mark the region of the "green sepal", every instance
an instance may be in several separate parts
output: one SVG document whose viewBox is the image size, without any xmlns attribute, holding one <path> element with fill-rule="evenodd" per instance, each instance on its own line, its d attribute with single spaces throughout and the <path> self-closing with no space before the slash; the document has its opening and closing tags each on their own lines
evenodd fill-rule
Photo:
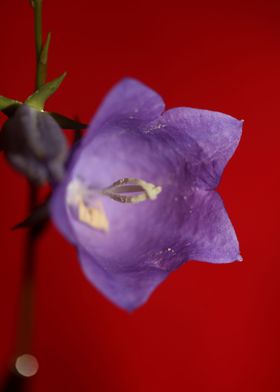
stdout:
<svg viewBox="0 0 280 392">
<path fill-rule="evenodd" d="M 51 115 L 59 125 L 61 128 L 71 130 L 80 131 L 86 129 L 88 125 L 69 118 L 65 116 L 58 113 L 52 112 L 45 112 Z M 11 117 L 19 106 L 22 105 L 22 102 L 4 97 L 0 95 L 0 111 L 2 111 L 6 116 Z M 34 106 L 28 102 L 28 98 L 25 103 L 34 108 Z M 37 107 L 36 108 L 38 111 Z"/>
<path fill-rule="evenodd" d="M 0 111 L 4 111 L 3 112 L 9 109 L 9 107 L 16 106 L 18 106 L 22 103 L 18 101 L 13 99 L 7 98 L 3 96 L 0 96 Z"/>
<path fill-rule="evenodd" d="M 30 228 L 34 230 L 39 231 L 43 229 L 48 222 L 49 218 L 49 195 L 46 200 L 32 211 L 32 213 L 23 220 L 12 227 L 11 230 L 25 229 Z"/>
<path fill-rule="evenodd" d="M 65 129 L 69 129 L 79 131 L 85 129 L 87 126 L 87 124 L 84 124 L 68 118 L 58 113 L 50 112 L 49 114 L 53 117 L 60 126 L 61 128 Z"/>
<path fill-rule="evenodd" d="M 15 112 L 22 104 L 21 102 L 14 104 L 8 107 L 2 111 L 7 117 L 9 117 L 13 116 Z"/>
<path fill-rule="evenodd" d="M 44 108 L 45 103 L 48 99 L 51 96 L 55 93 L 64 79 L 66 75 L 66 72 L 59 77 L 45 84 L 41 87 L 33 94 L 29 97 L 26 99 L 25 103 L 37 110 L 42 111 Z"/>
</svg>

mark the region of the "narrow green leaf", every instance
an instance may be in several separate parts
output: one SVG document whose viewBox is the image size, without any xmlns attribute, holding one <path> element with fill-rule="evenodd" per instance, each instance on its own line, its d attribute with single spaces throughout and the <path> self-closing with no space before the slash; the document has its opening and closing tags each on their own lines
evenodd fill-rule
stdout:
<svg viewBox="0 0 280 392">
<path fill-rule="evenodd" d="M 47 64 L 48 57 L 48 53 L 51 37 L 51 33 L 49 32 L 47 36 L 47 38 L 42 50 L 40 58 L 40 62 L 45 65 Z"/>
<path fill-rule="evenodd" d="M 43 86 L 46 80 L 47 74 L 47 70 L 48 54 L 51 37 L 51 33 L 48 33 L 46 41 L 42 49 L 39 60 L 38 65 L 38 76 L 37 74 L 38 80 L 38 84 L 39 86 Z"/>
<path fill-rule="evenodd" d="M 59 77 L 45 84 L 41 87 L 33 94 L 29 97 L 27 99 L 25 103 L 34 108 L 37 110 L 43 110 L 44 108 L 45 103 L 48 99 L 51 96 L 55 93 L 64 79 L 66 75 L 66 72 Z"/>
<path fill-rule="evenodd" d="M 29 228 L 35 228 L 39 229 L 43 227 L 47 222 L 49 217 L 49 196 L 46 201 L 45 201 L 40 205 L 35 208 L 30 215 L 20 222 L 12 227 L 11 229 L 13 230 Z"/>
<path fill-rule="evenodd" d="M 18 101 L 13 99 L 7 98 L 3 96 L 0 96 L 0 111 L 4 111 L 5 110 L 9 107 L 15 105 L 19 105 L 22 104 Z"/>
<path fill-rule="evenodd" d="M 22 103 L 16 103 L 18 104 L 14 104 L 8 107 L 2 111 L 7 117 L 9 117 L 13 116 L 18 107 L 22 105 Z"/>
<path fill-rule="evenodd" d="M 62 129 L 69 129 L 79 131 L 84 129 L 88 126 L 87 125 L 66 117 L 58 113 L 50 112 L 49 114 L 55 119 Z"/>
</svg>

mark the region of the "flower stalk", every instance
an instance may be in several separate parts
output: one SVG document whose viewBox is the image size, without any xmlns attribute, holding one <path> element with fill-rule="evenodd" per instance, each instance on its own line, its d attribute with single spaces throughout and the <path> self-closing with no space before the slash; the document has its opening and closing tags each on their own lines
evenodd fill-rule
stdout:
<svg viewBox="0 0 280 392">
<path fill-rule="evenodd" d="M 38 231 L 36 227 L 30 227 L 27 234 L 25 252 L 22 293 L 19 325 L 17 345 L 17 355 L 21 355 L 26 353 L 30 350 L 32 335 L 33 318 L 34 298 L 34 288 L 36 249 L 36 245 L 38 237 Z M 40 63 L 40 59 L 42 48 L 42 4 L 43 0 L 34 0 L 32 4 L 34 11 L 35 46 L 36 52 L 36 89 L 40 88 L 43 82 L 42 75 L 42 68 Z M 37 205 L 37 186 L 29 180 L 28 212 L 31 214 Z"/>
<path fill-rule="evenodd" d="M 19 315 L 14 361 L 11 374 L 3 391 L 22 390 L 24 383 L 23 382 L 25 378 L 35 375 L 38 369 L 38 363 L 35 357 L 29 354 L 32 342 L 33 323 L 34 313 L 35 285 L 36 249 L 37 241 L 42 231 L 40 226 L 31 226 L 28 230 L 26 239 L 21 293 Z M 44 69 L 41 62 L 42 42 L 42 0 L 35 0 L 31 2 L 34 12 L 35 43 L 36 53 L 36 81 L 35 85 L 36 89 L 41 87 L 45 80 Z M 28 202 L 28 213 L 31 214 L 34 210 L 37 204 L 38 192 L 37 187 L 31 180 L 28 184 L 29 189 Z"/>
<path fill-rule="evenodd" d="M 34 12 L 34 20 L 35 38 L 36 60 L 37 64 L 36 69 L 36 89 L 40 88 L 44 82 L 43 68 L 42 65 L 43 65 L 41 61 L 42 45 L 42 6 L 43 0 L 34 0 L 32 4 L 33 4 Z"/>
</svg>

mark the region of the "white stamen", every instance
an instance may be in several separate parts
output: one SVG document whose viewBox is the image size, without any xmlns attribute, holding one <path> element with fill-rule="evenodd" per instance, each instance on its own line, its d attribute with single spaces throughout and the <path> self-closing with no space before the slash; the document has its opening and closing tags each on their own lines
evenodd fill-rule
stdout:
<svg viewBox="0 0 280 392">
<path fill-rule="evenodd" d="M 66 198 L 66 203 L 77 208 L 78 216 L 79 221 L 84 223 L 90 226 L 95 229 L 107 232 L 109 231 L 109 222 L 102 203 L 101 200 L 94 200 L 92 206 L 87 206 L 84 201 L 86 197 L 92 193 L 89 189 L 84 186 L 82 182 L 78 179 L 74 179 L 69 183 L 67 187 Z"/>
</svg>

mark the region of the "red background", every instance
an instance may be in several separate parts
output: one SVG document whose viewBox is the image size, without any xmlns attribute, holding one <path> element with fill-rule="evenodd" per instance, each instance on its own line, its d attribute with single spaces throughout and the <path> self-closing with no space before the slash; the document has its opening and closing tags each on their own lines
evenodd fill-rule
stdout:
<svg viewBox="0 0 280 392">
<path fill-rule="evenodd" d="M 213 391 L 258 391 L 275 392 L 280 390 L 280 269 L 278 245 L 279 223 L 279 188 L 280 36 L 280 5 L 278 1 L 158 1 L 144 0 L 136 2 L 127 1 L 49 0 L 45 2 L 44 26 L 53 33 L 50 54 L 49 78 L 55 77 L 66 70 L 70 72 L 58 93 L 49 102 L 48 109 L 59 111 L 69 116 L 79 115 L 81 120 L 89 121 L 98 104 L 110 86 L 124 76 L 134 76 L 157 90 L 165 99 L 168 107 L 187 106 L 217 110 L 245 119 L 244 133 L 239 149 L 225 171 L 220 190 L 239 237 L 244 263 L 218 265 L 190 262 L 171 275 L 156 291 L 146 305 L 131 315 L 116 308 L 92 288 L 81 272 L 74 250 L 52 226 L 39 246 L 37 280 L 36 318 L 33 351 L 40 360 L 40 371 L 32 381 L 32 391 L 104 391 L 129 392 L 188 391 L 192 392 Z M 1 180 L 0 204 L 1 210 L 0 316 L 0 375 L 4 375 L 13 344 L 22 260 L 24 232 L 10 232 L 10 227 L 25 215 L 27 196 L 25 180 L 9 168 L 1 156 L 0 160 Z M 0 94 L 23 100 L 32 90 L 34 78 L 34 58 L 32 12 L 27 0 L 1 1 L 0 48 L 1 54 L 0 77 Z"/>
</svg>

